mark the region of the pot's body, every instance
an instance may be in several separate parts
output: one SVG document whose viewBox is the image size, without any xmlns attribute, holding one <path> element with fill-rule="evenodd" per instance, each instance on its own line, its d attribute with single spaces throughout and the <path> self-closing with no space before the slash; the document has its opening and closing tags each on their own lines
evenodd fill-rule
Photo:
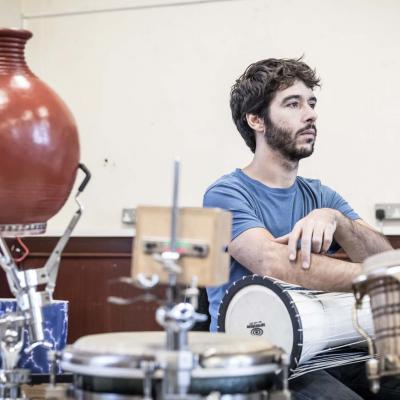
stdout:
<svg viewBox="0 0 400 400">
<path fill-rule="evenodd" d="M 26 65 L 24 57 L 25 42 L 33 35 L 27 30 L 0 29 L 0 231 L 11 234 L 38 233 L 45 231 L 46 222 L 59 211 L 67 199 L 74 183 L 79 162 L 79 146 L 77 129 L 73 116 L 64 103 L 55 92 L 33 74 Z"/>
</svg>

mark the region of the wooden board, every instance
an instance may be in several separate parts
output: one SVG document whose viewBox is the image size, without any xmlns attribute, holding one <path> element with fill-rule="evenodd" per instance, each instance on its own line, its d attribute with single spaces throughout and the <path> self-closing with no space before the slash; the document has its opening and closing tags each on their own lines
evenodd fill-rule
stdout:
<svg viewBox="0 0 400 400">
<path fill-rule="evenodd" d="M 229 280 L 229 256 L 226 249 L 231 237 L 231 214 L 224 210 L 213 208 L 181 208 L 179 212 L 177 228 L 177 237 L 180 242 L 188 243 L 193 242 L 206 243 L 208 247 L 208 253 L 206 257 L 202 258 L 186 256 L 181 257 L 178 263 L 183 269 L 178 281 L 183 284 L 190 284 L 193 277 L 197 278 L 198 286 L 211 286 L 223 284 Z M 136 279 L 138 274 L 144 274 L 145 276 L 158 275 L 162 283 L 168 283 L 168 275 L 152 255 L 146 254 L 144 247 L 146 241 L 153 238 L 158 239 L 170 240 L 171 207 L 161 207 L 139 206 L 137 210 L 137 218 L 136 237 L 134 243 L 134 254 L 132 266 L 132 276 Z"/>
</svg>

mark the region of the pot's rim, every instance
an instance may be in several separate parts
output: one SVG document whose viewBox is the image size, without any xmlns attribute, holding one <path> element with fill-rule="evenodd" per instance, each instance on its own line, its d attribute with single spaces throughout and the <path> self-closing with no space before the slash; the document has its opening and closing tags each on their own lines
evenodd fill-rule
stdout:
<svg viewBox="0 0 400 400">
<path fill-rule="evenodd" d="M 6 28 L 0 27 L 0 37 L 13 37 L 25 39 L 27 40 L 33 36 L 32 32 L 28 30 L 16 28 Z"/>
</svg>

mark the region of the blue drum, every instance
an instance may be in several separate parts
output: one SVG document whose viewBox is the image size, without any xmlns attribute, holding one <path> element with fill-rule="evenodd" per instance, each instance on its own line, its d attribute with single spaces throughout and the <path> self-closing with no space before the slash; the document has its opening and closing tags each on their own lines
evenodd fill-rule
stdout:
<svg viewBox="0 0 400 400">
<path fill-rule="evenodd" d="M 68 321 L 68 301 L 56 301 L 43 307 L 44 332 L 45 340 L 53 345 L 55 350 L 62 350 L 65 346 L 67 341 Z M 18 368 L 24 368 L 28 369 L 35 374 L 49 374 L 49 363 L 47 359 L 47 350 L 42 346 L 35 347 L 32 352 L 27 355 L 24 350 L 30 345 L 30 340 L 28 330 L 24 327 L 24 344 L 20 359 L 18 364 Z M 16 311 L 17 303 L 15 299 L 0 299 L 0 316 L 7 312 L 12 312 Z"/>
</svg>

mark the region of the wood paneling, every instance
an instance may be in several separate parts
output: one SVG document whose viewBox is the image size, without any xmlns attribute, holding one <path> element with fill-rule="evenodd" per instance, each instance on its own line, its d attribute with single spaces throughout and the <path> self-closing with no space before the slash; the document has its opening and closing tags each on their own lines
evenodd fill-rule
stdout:
<svg viewBox="0 0 400 400">
<path fill-rule="evenodd" d="M 155 318 L 156 303 L 139 301 L 134 304 L 123 306 L 112 305 L 107 302 L 108 296 L 116 296 L 132 298 L 142 295 L 143 291 L 125 284 L 117 282 L 118 278 L 130 275 L 132 252 L 132 238 L 124 237 L 72 237 L 66 247 L 62 257 L 55 294 L 56 299 L 70 300 L 69 319 L 69 331 L 68 342 L 71 343 L 81 336 L 94 333 L 118 331 L 129 331 L 160 330 L 160 326 L 156 323 Z M 40 267 L 44 265 L 58 239 L 54 237 L 38 237 L 23 239 L 30 250 L 29 256 L 20 266 L 24 268 Z M 0 297 L 11 297 L 3 271 L 0 269 Z M 390 236 L 389 239 L 395 248 L 400 248 L 400 236 Z M 164 298 L 164 287 L 159 286 L 152 292 Z M 13 246 L 16 242 L 11 240 L 8 245 Z M 344 253 L 339 257 L 347 257 Z"/>
</svg>

